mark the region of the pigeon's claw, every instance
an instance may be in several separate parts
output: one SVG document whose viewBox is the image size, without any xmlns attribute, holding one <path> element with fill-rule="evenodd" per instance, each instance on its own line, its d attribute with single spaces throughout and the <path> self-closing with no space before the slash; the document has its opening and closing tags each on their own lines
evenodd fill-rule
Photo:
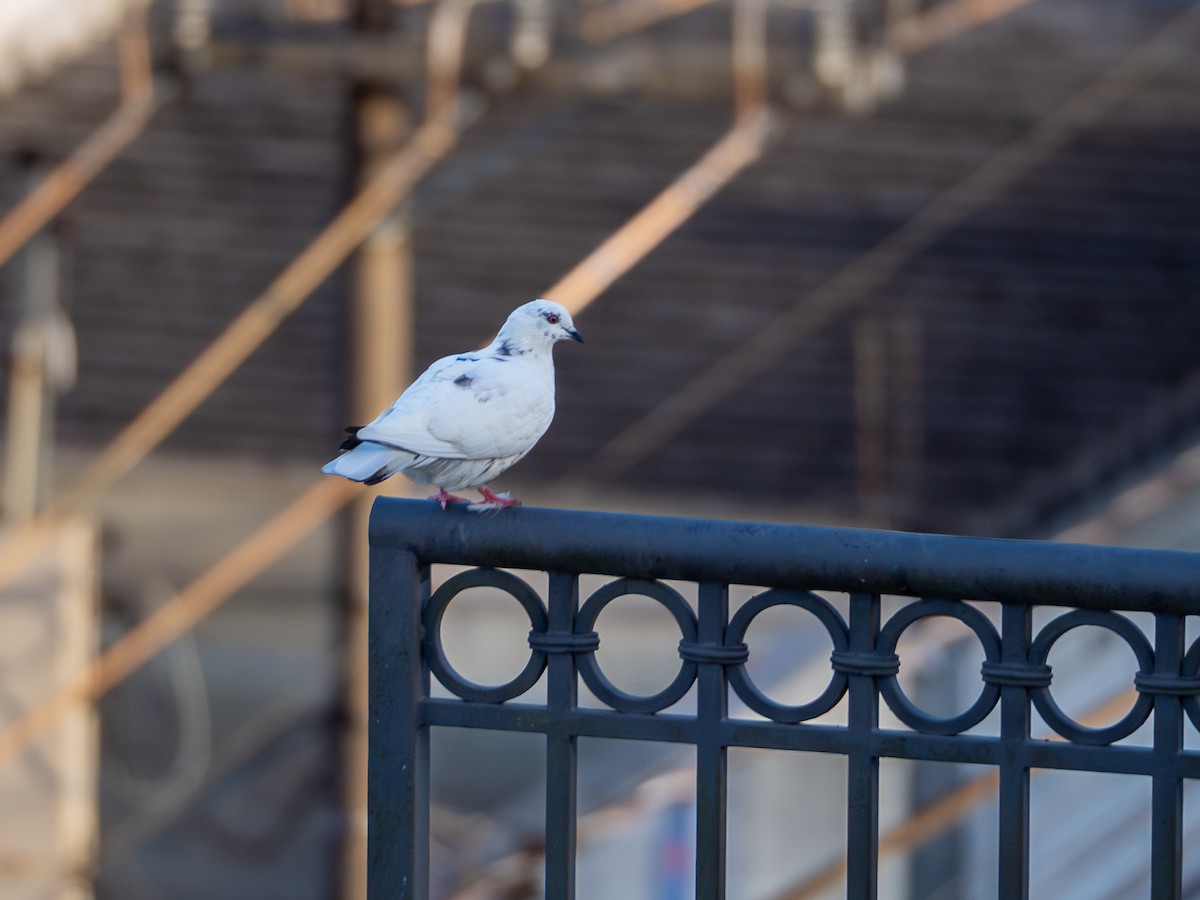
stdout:
<svg viewBox="0 0 1200 900">
<path fill-rule="evenodd" d="M 485 501 L 490 504 L 494 504 L 503 507 L 508 507 L 521 505 L 521 501 L 511 497 L 509 493 L 495 494 L 488 487 L 484 486 L 478 489 Z"/>
<path fill-rule="evenodd" d="M 475 512 L 495 511 L 506 508 L 521 505 L 521 501 L 511 497 L 507 492 L 499 494 L 492 492 L 487 486 L 478 489 L 485 500 L 481 503 L 472 503 L 467 510 Z"/>
<path fill-rule="evenodd" d="M 450 503 L 459 503 L 472 504 L 469 499 L 448 493 L 445 489 L 439 488 L 439 492 L 426 498 L 430 500 L 437 501 L 444 511 Z"/>
</svg>

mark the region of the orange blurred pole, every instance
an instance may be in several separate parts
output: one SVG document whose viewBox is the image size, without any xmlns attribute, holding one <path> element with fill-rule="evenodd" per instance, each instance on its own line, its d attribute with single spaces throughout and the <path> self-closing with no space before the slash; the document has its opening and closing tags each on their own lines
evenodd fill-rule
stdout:
<svg viewBox="0 0 1200 900">
<path fill-rule="evenodd" d="M 118 106 L 103 123 L 0 220 L 0 266 L 76 198 L 143 130 L 153 113 L 165 99 L 155 93 L 146 25 L 141 17 L 124 28 L 118 38 L 122 98 Z"/>
<path fill-rule="evenodd" d="M 766 61 L 765 0 L 737 0 L 734 12 L 733 61 L 736 113 L 735 123 L 700 159 L 551 287 L 542 293 L 577 314 L 654 249 L 732 179 L 760 157 L 770 126 L 766 109 L 765 72 Z"/>
<path fill-rule="evenodd" d="M 760 156 L 766 131 L 766 115 L 759 112 L 740 121 L 727 133 L 695 164 L 684 172 L 661 193 L 543 294 L 562 304 L 575 314 L 588 305 L 615 281 L 626 273 L 696 212 L 699 207 Z"/>
<path fill-rule="evenodd" d="M 735 0 L 733 14 L 732 39 L 732 67 L 733 71 L 735 112 L 738 122 L 763 112 L 767 101 L 767 0 Z"/>
<path fill-rule="evenodd" d="M 642 30 L 661 21 L 680 16 L 713 3 L 715 0 L 617 0 L 611 4 L 584 12 L 580 22 L 580 34 L 587 42 L 599 44 Z"/>
</svg>

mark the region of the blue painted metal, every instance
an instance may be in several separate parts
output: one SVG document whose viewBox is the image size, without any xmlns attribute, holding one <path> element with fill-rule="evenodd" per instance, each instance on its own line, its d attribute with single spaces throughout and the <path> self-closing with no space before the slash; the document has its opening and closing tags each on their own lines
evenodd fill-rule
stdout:
<svg viewBox="0 0 1200 900">
<path fill-rule="evenodd" d="M 692 744 L 697 748 L 695 891 L 698 898 L 721 900 L 725 894 L 726 757 L 729 746 L 835 753 L 848 757 L 847 897 L 863 900 L 877 896 L 880 758 L 901 758 L 990 765 L 999 768 L 999 893 L 1004 900 L 1028 897 L 1030 768 L 1044 768 L 1134 774 L 1152 778 L 1152 898 L 1179 897 L 1182 866 L 1182 780 L 1200 777 L 1200 753 L 1182 749 L 1185 717 L 1200 728 L 1200 639 L 1184 651 L 1185 618 L 1200 613 L 1200 554 L 836 529 L 760 525 L 517 508 L 487 517 L 426 502 L 379 499 L 371 519 L 371 745 L 369 806 L 370 900 L 424 900 L 428 895 L 428 736 L 431 728 L 449 726 L 546 734 L 546 896 L 569 900 L 574 894 L 577 739 L 582 736 Z M 1119 722 L 1096 730 L 1074 721 L 1054 703 L 1049 651 L 1063 633 L 1084 624 L 1107 628 L 1127 643 L 1138 660 L 1137 702 Z M 522 672 L 505 685 L 475 685 L 453 670 L 441 649 L 441 617 L 459 591 L 489 585 L 514 596 L 530 618 L 529 659 Z M 935 718 L 910 702 L 897 683 L 899 639 L 904 630 L 928 616 L 954 616 L 975 633 L 983 650 L 979 697 L 963 714 Z M 596 620 L 606 604 L 627 593 L 648 596 L 672 614 L 680 630 L 679 672 L 668 688 L 648 697 L 616 689 L 598 664 Z M 829 684 L 817 699 L 801 706 L 784 706 L 767 697 L 747 674 L 745 634 L 754 617 L 779 604 L 809 611 L 832 642 Z M 429 566 L 438 563 L 472 566 L 430 594 Z M 766 588 L 730 616 L 727 587 L 733 583 Z M 548 571 L 547 601 L 517 575 L 499 567 Z M 1152 747 L 1113 745 L 1154 716 Z M 698 581 L 698 615 L 663 579 Z M 1030 731 L 1034 707 L 1065 741 L 1033 740 Z M 1035 633 L 1031 622 L 1034 605 L 1072 607 Z M 848 697 L 847 726 L 807 724 Z M 999 736 L 963 734 L 1000 704 Z M 731 718 L 727 708 L 730 689 L 767 721 Z M 617 576 L 580 603 L 579 574 Z M 548 670 L 546 704 L 523 703 L 518 698 Z M 1152 641 L 1121 611 L 1153 612 L 1156 625 Z M 579 708 L 576 700 L 580 677 L 608 709 Z M 881 699 L 912 731 L 880 729 Z M 849 594 L 848 620 L 813 590 Z M 697 684 L 695 715 L 665 711 Z M 882 593 L 916 598 L 883 620 Z M 970 601 L 1002 602 L 999 630 Z M 456 698 L 430 698 L 431 672 Z"/>
</svg>

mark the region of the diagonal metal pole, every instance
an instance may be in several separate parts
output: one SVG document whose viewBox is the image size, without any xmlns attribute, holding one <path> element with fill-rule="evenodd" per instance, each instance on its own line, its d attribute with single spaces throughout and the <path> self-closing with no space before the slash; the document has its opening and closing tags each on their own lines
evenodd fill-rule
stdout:
<svg viewBox="0 0 1200 900">
<path fill-rule="evenodd" d="M 734 12 L 732 63 L 735 98 L 735 123 L 701 157 L 701 158 L 552 286 L 542 294 L 566 306 L 575 315 L 646 256 L 748 166 L 760 158 L 769 132 L 769 118 L 766 106 L 766 0 L 737 0 Z"/>
<path fill-rule="evenodd" d="M 124 26 L 117 39 L 121 80 L 121 100 L 115 110 L 61 163 L 0 220 L 0 266 L 67 206 L 126 148 L 141 134 L 152 116 L 175 92 L 155 91 L 145 16 L 138 16 Z"/>
<path fill-rule="evenodd" d="M 600 8 L 587 10 L 581 17 L 579 28 L 580 34 L 589 43 L 602 44 L 641 30 L 668 19 L 677 17 L 712 4 L 715 0 L 618 0 Z"/>
</svg>

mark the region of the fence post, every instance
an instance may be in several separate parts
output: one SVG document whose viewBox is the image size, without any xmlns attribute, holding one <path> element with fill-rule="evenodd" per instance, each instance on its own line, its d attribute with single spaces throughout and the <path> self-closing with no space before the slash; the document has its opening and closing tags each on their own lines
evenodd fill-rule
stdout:
<svg viewBox="0 0 1200 900">
<path fill-rule="evenodd" d="M 847 899 L 852 900 L 876 900 L 878 885 L 879 758 L 870 746 L 879 721 L 879 695 L 874 674 L 861 666 L 859 671 L 849 671 L 849 697 L 848 726 L 856 745 L 848 755 L 847 872 Z M 862 659 L 873 655 L 880 626 L 880 596 L 853 592 L 850 601 L 849 653 Z"/>
<path fill-rule="evenodd" d="M 1000 703 L 1001 712 L 1000 741 L 1006 747 L 1005 760 L 999 767 L 998 810 L 999 817 L 998 864 L 998 895 L 1008 900 L 1025 900 L 1029 894 L 1030 770 L 1025 752 L 1032 731 L 1029 686 L 1017 683 L 1002 684 Z M 1032 633 L 1032 607 L 1004 604 L 1001 614 L 1001 664 L 1019 669 L 1027 666 Z"/>
<path fill-rule="evenodd" d="M 699 900 L 724 900 L 726 889 L 727 780 L 727 752 L 723 732 L 728 709 L 728 697 L 724 665 L 718 658 L 698 664 L 697 733 L 697 762 L 696 895 Z M 705 582 L 699 588 L 698 644 L 713 648 L 721 648 L 728 619 L 728 587 L 720 583 Z"/>
<path fill-rule="evenodd" d="M 547 761 L 545 843 L 545 896 L 557 900 L 572 900 L 575 895 L 577 764 L 577 737 L 563 723 L 576 709 L 578 680 L 574 655 L 569 648 L 561 647 L 548 655 L 547 708 L 555 716 L 547 731 Z M 548 637 L 570 639 L 578 606 L 578 587 L 576 575 L 552 571 L 549 576 Z"/>
<path fill-rule="evenodd" d="M 1178 754 L 1183 748 L 1183 721 L 1182 694 L 1177 691 L 1186 686 L 1179 673 L 1184 657 L 1184 616 L 1162 612 L 1156 616 L 1155 645 L 1155 681 L 1148 685 L 1143 682 L 1138 688 L 1149 687 L 1154 695 L 1153 722 L 1153 749 L 1161 761 L 1159 772 L 1152 778 L 1151 865 L 1150 896 L 1156 900 L 1183 897 L 1183 786 L 1178 769 Z"/>
<path fill-rule="evenodd" d="M 429 594 L 429 570 L 411 552 L 373 545 L 370 552 L 368 730 L 368 900 L 427 900 L 429 891 L 429 729 L 422 723 L 423 704 L 429 690 L 429 674 L 421 659 L 421 613 Z"/>
</svg>

